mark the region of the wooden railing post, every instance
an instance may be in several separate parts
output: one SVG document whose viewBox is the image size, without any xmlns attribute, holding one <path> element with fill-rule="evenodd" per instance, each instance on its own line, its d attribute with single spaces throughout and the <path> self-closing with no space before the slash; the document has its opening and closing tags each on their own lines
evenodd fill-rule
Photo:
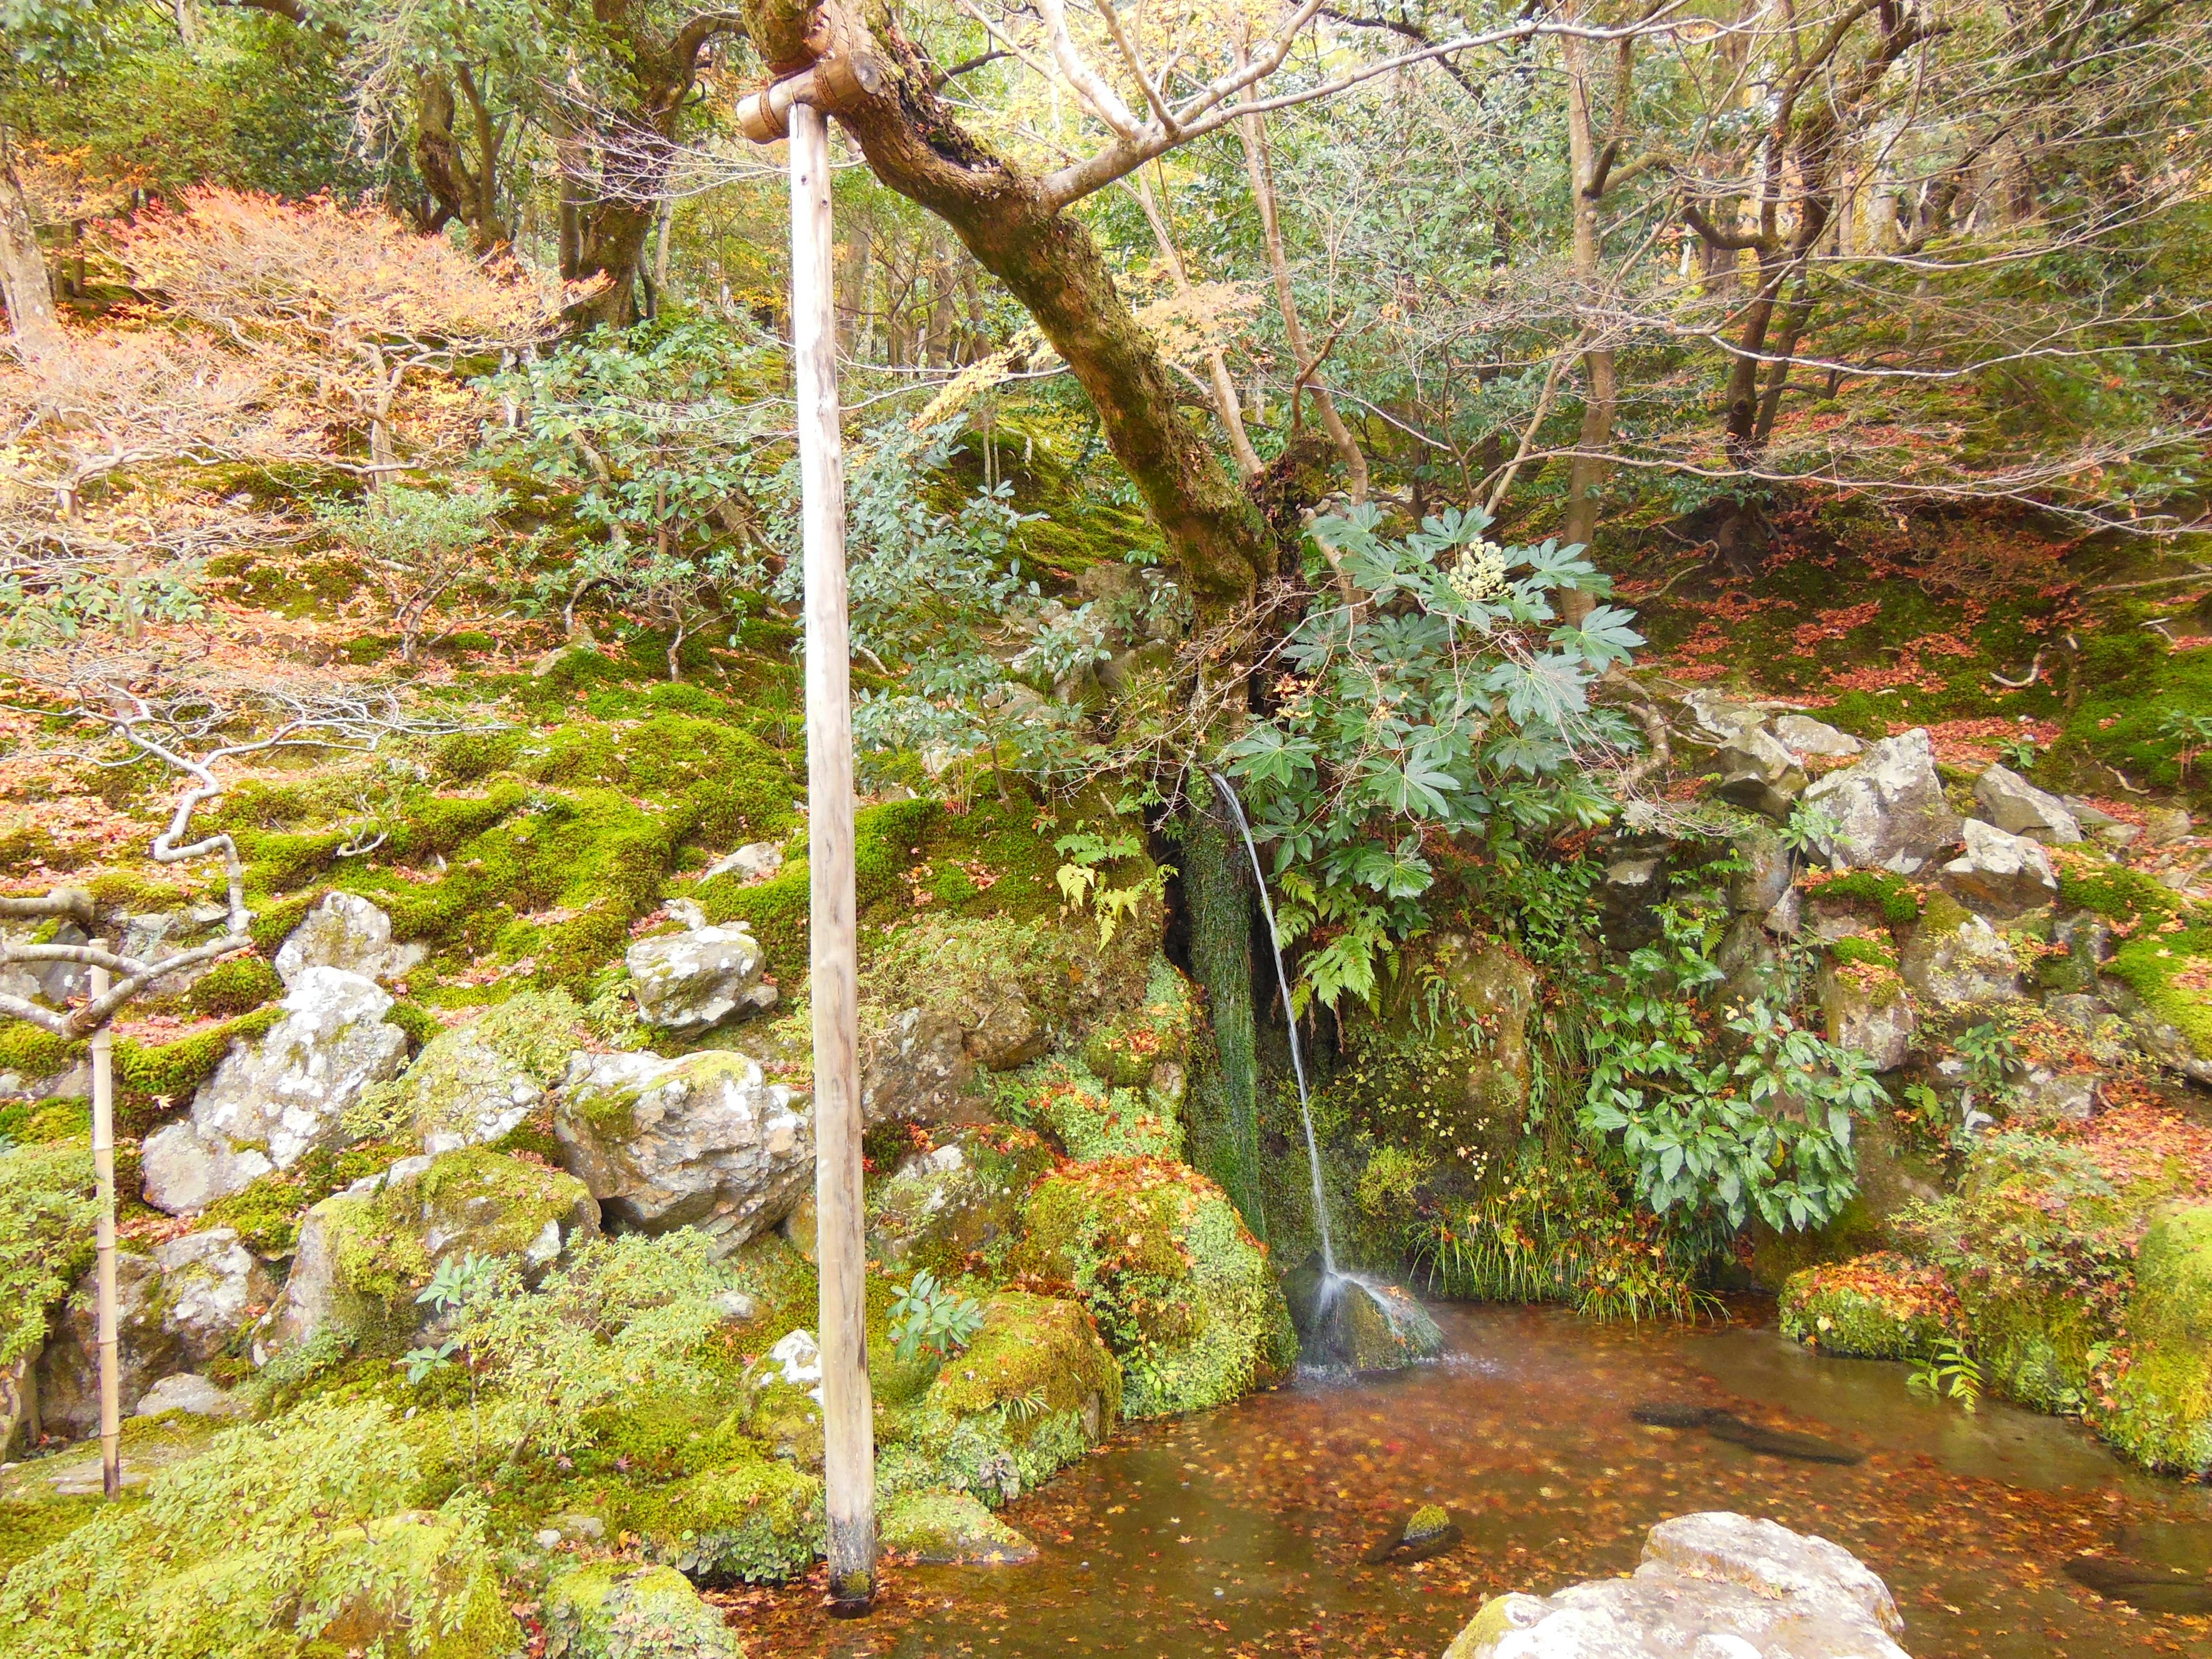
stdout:
<svg viewBox="0 0 2212 1659">
<path fill-rule="evenodd" d="M 112 1033 L 104 1021 L 89 1037 L 92 1074 L 92 1144 L 96 1183 L 96 1334 L 100 1439 L 105 1494 L 112 1499 L 120 1492 L 118 1333 L 112 1058 Z M 96 1000 L 111 988 L 108 969 L 95 966 L 89 970 L 91 996 Z"/>
</svg>

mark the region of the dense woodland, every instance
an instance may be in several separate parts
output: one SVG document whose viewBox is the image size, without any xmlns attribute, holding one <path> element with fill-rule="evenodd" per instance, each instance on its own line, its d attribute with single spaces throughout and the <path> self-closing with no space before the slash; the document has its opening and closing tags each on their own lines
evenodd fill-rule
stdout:
<svg viewBox="0 0 2212 1659">
<path fill-rule="evenodd" d="M 1646 0 L 786 4 L 701 12 L 663 0 L 12 0 L 0 29 L 0 1655 L 758 1656 L 753 1584 L 803 1583 L 822 1547 L 808 1105 L 806 773 L 784 149 L 743 135 L 741 98 L 811 67 L 831 123 L 857 747 L 872 1359 L 884 1536 L 895 1560 L 999 1559 L 1028 1545 L 992 1512 L 1129 1422 L 1218 1405 L 1322 1357 L 1365 1368 L 1420 1334 L 1328 1328 L 1298 1285 L 1324 1196 L 1338 1257 L 1431 1296 L 1565 1303 L 1593 1320 L 1723 1320 L 1768 1308 L 1814 1350 L 1908 1360 L 1923 1389 L 2069 1415 L 2150 1469 L 2212 1474 L 2212 590 L 2203 476 L 2212 426 L 2212 9 L 2199 0 Z M 88 1039 L 116 1052 L 127 1490 L 99 1498 Z M 1305 1123 L 1286 1021 L 1314 1074 Z"/>
</svg>

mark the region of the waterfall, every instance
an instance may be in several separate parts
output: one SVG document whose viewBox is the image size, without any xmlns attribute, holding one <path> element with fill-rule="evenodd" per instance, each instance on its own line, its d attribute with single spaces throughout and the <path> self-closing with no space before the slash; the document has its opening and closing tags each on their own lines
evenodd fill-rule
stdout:
<svg viewBox="0 0 2212 1659">
<path fill-rule="evenodd" d="M 1320 1241 L 1325 1285 L 1337 1278 L 1321 1163 L 1310 1107 L 1308 1085 L 1279 938 L 1267 884 L 1255 842 L 1239 799 L 1228 781 L 1218 772 L 1207 773 L 1233 817 L 1249 856 L 1271 943 L 1276 975 L 1285 1012 L 1288 1037 L 1310 1164 L 1315 1212 Z"/>
</svg>

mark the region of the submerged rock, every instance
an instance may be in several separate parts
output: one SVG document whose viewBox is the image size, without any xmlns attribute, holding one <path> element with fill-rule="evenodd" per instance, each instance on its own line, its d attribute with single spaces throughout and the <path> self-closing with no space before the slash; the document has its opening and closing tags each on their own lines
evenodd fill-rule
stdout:
<svg viewBox="0 0 2212 1659">
<path fill-rule="evenodd" d="M 586 1183 L 613 1225 L 654 1234 L 694 1225 L 714 1237 L 719 1249 L 732 1249 L 782 1219 L 812 1183 L 813 1156 L 811 1121 L 793 1107 L 789 1089 L 767 1083 L 759 1064 L 741 1054 L 710 1050 L 670 1061 L 649 1054 L 576 1054 L 556 1106 L 554 1125 L 568 1170 Z"/>
<path fill-rule="evenodd" d="M 1444 1343 L 1441 1329 L 1412 1295 L 1396 1285 L 1368 1278 L 1341 1273 L 1328 1278 L 1316 1255 L 1285 1279 L 1285 1294 L 1302 1340 L 1303 1352 L 1318 1363 L 1340 1364 L 1358 1372 L 1396 1370 L 1441 1353 Z"/>
<path fill-rule="evenodd" d="M 1961 820 L 1946 801 L 1927 731 L 1917 728 L 1873 744 L 1862 761 L 1814 781 L 1802 797 L 1808 805 L 1820 809 L 1834 827 L 1818 839 L 1819 850 L 1836 866 L 1878 867 L 1907 874 L 1920 871 L 1960 839 Z"/>
<path fill-rule="evenodd" d="M 1691 1405 L 1661 1403 L 1636 1406 L 1631 1412 L 1632 1419 L 1645 1425 L 1676 1429 L 1702 1429 L 1717 1438 L 1759 1454 L 1802 1462 L 1850 1466 L 1862 1462 L 1864 1455 L 1808 1435 L 1751 1424 L 1726 1409 Z"/>
<path fill-rule="evenodd" d="M 1515 1593 L 1488 1601 L 1446 1650 L 1445 1659 L 1907 1659 L 1896 1640 L 1904 1623 L 1882 1581 L 1845 1550 L 1826 1540 L 1795 1533 L 1770 1521 L 1726 1512 L 1707 1512 L 1671 1518 L 1652 1528 L 1634 1576 L 1578 1584 L 1547 1596 Z"/>
<path fill-rule="evenodd" d="M 2147 1612 L 2189 1617 L 2212 1614 L 2212 1580 L 2179 1568 L 2100 1556 L 2069 1557 L 2063 1566 L 2067 1576 L 2097 1595 Z"/>
<path fill-rule="evenodd" d="M 744 1650 L 720 1611 L 703 1601 L 690 1581 L 671 1566 L 642 1566 L 623 1561 L 597 1561 L 556 1574 L 550 1581 L 541 1599 L 539 1619 L 545 1632 L 544 1659 L 744 1659 Z"/>
<path fill-rule="evenodd" d="M 1462 1541 L 1466 1533 L 1462 1523 L 1442 1505 L 1430 1504 L 1416 1509 L 1363 1556 L 1363 1565 L 1411 1565 L 1444 1554 Z"/>
<path fill-rule="evenodd" d="M 294 985 L 310 967 L 331 968 L 375 980 L 397 979 L 425 960 L 426 946 L 417 942 L 394 942 L 390 916 L 368 899 L 355 894 L 334 891 L 325 896 L 280 946 L 273 965 L 286 985 Z"/>
<path fill-rule="evenodd" d="M 147 1138 L 142 1149 L 146 1201 L 173 1214 L 196 1212 L 276 1170 L 288 1169 L 310 1152 L 344 1143 L 343 1115 L 368 1086 L 395 1076 L 405 1061 L 406 1036 L 385 1020 L 392 1000 L 369 978 L 340 968 L 313 964 L 300 970 L 282 1005 L 284 1018 L 256 1043 L 237 1042 L 194 1098 L 189 1119 L 167 1125 Z"/>
<path fill-rule="evenodd" d="M 1026 1537 L 995 1516 L 971 1493 L 934 1490 L 902 1494 L 886 1501 L 880 1516 L 880 1538 L 885 1547 L 929 1565 L 1024 1565 L 1038 1559 L 1038 1550 Z"/>
</svg>

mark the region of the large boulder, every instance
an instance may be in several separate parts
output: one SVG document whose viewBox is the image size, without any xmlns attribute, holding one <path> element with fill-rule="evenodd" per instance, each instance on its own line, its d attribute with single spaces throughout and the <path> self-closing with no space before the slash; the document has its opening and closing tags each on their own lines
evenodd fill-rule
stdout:
<svg viewBox="0 0 2212 1659">
<path fill-rule="evenodd" d="M 390 916 L 368 899 L 351 893 L 332 892 L 325 896 L 286 939 L 275 957 L 275 969 L 289 987 L 310 968 L 320 967 L 341 969 L 374 980 L 395 980 L 423 961 L 427 948 L 418 942 L 394 942 Z"/>
<path fill-rule="evenodd" d="M 530 1277 L 551 1264 L 571 1243 L 598 1236 L 598 1207 L 580 1181 L 542 1164 L 476 1147 L 430 1157 L 410 1158 L 316 1204 L 301 1222 L 299 1243 L 273 1323 L 272 1345 L 290 1345 L 325 1329 L 345 1341 L 374 1336 L 387 1342 L 405 1339 L 431 1316 L 416 1298 L 447 1257 L 471 1255 L 513 1261 Z"/>
<path fill-rule="evenodd" d="M 2048 844 L 2075 843 L 2084 839 L 2081 823 L 2061 799 L 2039 789 L 2002 765 L 1991 765 L 1977 778 L 1973 789 L 1977 804 L 1989 821 L 2002 830 Z"/>
<path fill-rule="evenodd" d="M 288 1169 L 311 1151 L 343 1145 L 344 1115 L 367 1087 L 396 1075 L 406 1060 L 406 1036 L 384 1019 L 392 1000 L 368 977 L 343 969 L 316 964 L 301 969 L 283 1003 L 283 1019 L 257 1042 L 236 1042 L 213 1075 L 196 1093 L 189 1118 L 167 1125 L 147 1138 L 142 1152 L 146 1201 L 172 1214 L 194 1212 L 275 1170 Z"/>
<path fill-rule="evenodd" d="M 1026 1207 L 1027 1235 L 1011 1259 L 1017 1271 L 1073 1286 L 1106 1332 L 1126 1366 L 1125 1409 L 1132 1419 L 1211 1408 L 1280 1376 L 1296 1359 L 1296 1334 L 1267 1256 L 1219 1188 L 1192 1168 L 1163 1158 L 1129 1156 L 1072 1164 L 1037 1184 Z"/>
<path fill-rule="evenodd" d="M 1030 1564 L 1039 1557 L 1035 1544 L 994 1516 L 971 1493 L 935 1490 L 904 1493 L 890 1498 L 882 1509 L 881 1540 L 886 1548 L 930 1565 L 1008 1565 Z"/>
<path fill-rule="evenodd" d="M 985 1304 L 981 1329 L 967 1348 L 937 1372 L 921 1403 L 927 1414 L 968 1431 L 952 1433 L 936 1467 L 951 1464 L 969 1489 L 1010 1501 L 1111 1434 L 1123 1410 L 1123 1373 L 1083 1305 L 1073 1301 L 1009 1290 L 997 1293 Z"/>
<path fill-rule="evenodd" d="M 565 992 L 522 992 L 490 1009 L 472 1024 L 442 1033 L 430 1041 L 402 1077 L 365 1093 L 361 1113 L 376 1117 L 381 1133 L 415 1141 L 431 1154 L 500 1139 L 537 1110 L 576 1050 L 581 1009 Z"/>
<path fill-rule="evenodd" d="M 1285 1279 L 1284 1292 L 1304 1352 L 1318 1364 L 1340 1365 L 1357 1372 L 1395 1370 L 1443 1352 L 1443 1334 L 1420 1304 L 1401 1287 L 1361 1275 L 1325 1273 L 1317 1255 Z"/>
<path fill-rule="evenodd" d="M 1833 867 L 1878 867 L 1908 874 L 1919 872 L 1960 840 L 1960 821 L 1945 799 L 1927 731 L 1917 728 L 1873 744 L 1858 763 L 1821 777 L 1805 791 L 1802 799 L 1808 806 L 1818 808 L 1833 825 L 1816 843 Z"/>
<path fill-rule="evenodd" d="M 276 1287 L 261 1261 L 245 1246 L 236 1229 L 219 1227 L 185 1235 L 153 1246 L 150 1256 L 161 1269 L 163 1328 L 177 1340 L 191 1370 L 200 1370 L 228 1351 L 237 1334 L 273 1301 Z"/>
<path fill-rule="evenodd" d="M 576 1054 L 556 1104 L 554 1124 L 567 1167 L 585 1182 L 612 1226 L 656 1234 L 693 1225 L 713 1236 L 720 1249 L 732 1249 L 784 1218 L 812 1183 L 813 1151 L 811 1121 L 783 1085 L 768 1084 L 758 1063 L 736 1052 L 708 1051 L 672 1060 L 647 1054 Z"/>
<path fill-rule="evenodd" d="M 1887 1586 L 1850 1553 L 1826 1540 L 1793 1532 L 1770 1521 L 1719 1510 L 1674 1517 L 1652 1528 L 1634 1576 L 1577 1584 L 1547 1596 L 1513 1593 L 1488 1601 L 1446 1650 L 1446 1659 L 1908 1659 L 1897 1640 L 1904 1624 Z"/>
<path fill-rule="evenodd" d="M 863 1043 L 860 1084 L 864 1115 L 870 1122 L 893 1120 L 930 1125 L 957 1122 L 986 1115 L 987 1107 L 975 1095 L 976 1066 L 969 1055 L 961 1020 L 951 1012 L 915 1007 L 904 1011 L 870 1031 Z"/>
<path fill-rule="evenodd" d="M 1862 740 L 1817 720 L 1797 714 L 1784 714 L 1773 720 L 1771 728 L 1778 740 L 1794 754 L 1802 757 L 1828 759 L 1848 758 L 1860 755 L 1866 746 Z"/>
<path fill-rule="evenodd" d="M 1895 968 L 1869 949 L 1864 955 L 1824 957 L 1819 972 L 1818 992 L 1829 1041 L 1863 1054 L 1877 1072 L 1893 1071 L 1905 1064 L 1918 1022 L 1903 978 Z"/>
<path fill-rule="evenodd" d="M 630 946 L 625 956 L 641 1016 L 648 1024 L 672 1030 L 692 1032 L 708 1030 L 740 1012 L 772 1007 L 777 997 L 775 988 L 761 982 L 765 953 L 743 921 L 724 926 L 702 926 L 680 933 L 649 937 Z"/>
<path fill-rule="evenodd" d="M 1979 1009 L 2014 1000 L 2021 994 L 2021 963 L 2011 943 L 1981 916 L 1965 915 L 1956 904 L 1929 902 L 1901 954 L 1901 975 L 1923 1006 L 1948 1013 Z"/>
<path fill-rule="evenodd" d="M 100 1415 L 95 1271 L 85 1273 L 58 1319 L 35 1369 L 40 1417 L 46 1432 L 78 1439 L 98 1432 Z M 181 1343 L 162 1325 L 161 1272 L 152 1258 L 130 1250 L 117 1255 L 118 1395 L 125 1411 L 160 1377 L 186 1368 Z"/>
<path fill-rule="evenodd" d="M 1963 854 L 1942 866 L 1944 884 L 1970 908 L 2008 919 L 2051 904 L 2057 897 L 2057 882 L 2049 855 L 2039 842 L 1970 817 L 1963 824 Z"/>
</svg>

